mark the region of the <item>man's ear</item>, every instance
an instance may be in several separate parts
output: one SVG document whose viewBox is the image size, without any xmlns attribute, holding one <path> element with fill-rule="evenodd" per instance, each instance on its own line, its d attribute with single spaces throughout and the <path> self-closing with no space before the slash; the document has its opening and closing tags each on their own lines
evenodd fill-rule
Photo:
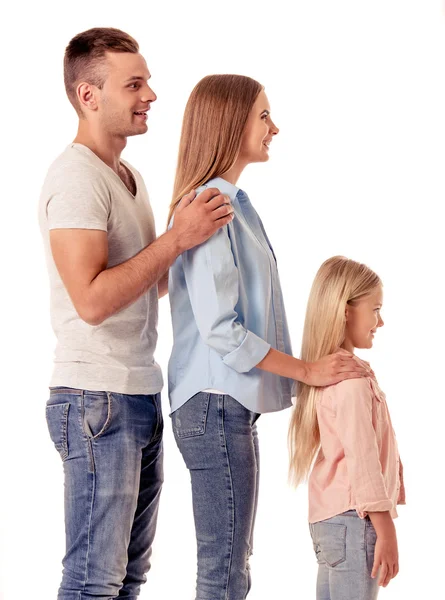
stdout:
<svg viewBox="0 0 445 600">
<path fill-rule="evenodd" d="M 81 82 L 77 87 L 76 92 L 79 103 L 82 109 L 85 110 L 85 109 L 95 111 L 98 107 L 98 101 L 97 97 L 98 89 L 97 87 L 91 84 L 85 82 Z"/>
</svg>

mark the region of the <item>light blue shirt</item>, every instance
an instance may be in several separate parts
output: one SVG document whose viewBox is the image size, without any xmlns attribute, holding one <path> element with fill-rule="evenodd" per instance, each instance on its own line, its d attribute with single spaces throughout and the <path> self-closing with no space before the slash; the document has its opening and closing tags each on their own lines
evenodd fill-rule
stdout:
<svg viewBox="0 0 445 600">
<path fill-rule="evenodd" d="M 214 178 L 197 191 L 214 186 L 230 197 L 235 215 L 232 222 L 218 231 L 206 242 L 180 255 L 169 270 L 169 289 L 174 341 L 168 369 L 169 393 L 172 413 L 195 394 L 209 388 L 218 389 L 234 398 L 248 409 L 258 413 L 277 411 L 291 406 L 292 380 L 256 368 L 257 364 L 265 357 L 271 347 L 288 354 L 292 353 L 282 294 L 275 256 L 260 219 L 245 192 L 221 178 Z"/>
</svg>

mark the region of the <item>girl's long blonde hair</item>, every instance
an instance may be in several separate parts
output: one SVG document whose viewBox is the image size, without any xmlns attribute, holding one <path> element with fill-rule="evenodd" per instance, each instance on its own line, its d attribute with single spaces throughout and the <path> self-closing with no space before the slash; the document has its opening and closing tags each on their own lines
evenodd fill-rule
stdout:
<svg viewBox="0 0 445 600">
<path fill-rule="evenodd" d="M 194 88 L 187 103 L 183 119 L 174 189 L 168 217 L 169 222 L 181 198 L 187 193 L 203 184 L 214 177 L 221 176 L 233 166 L 239 154 L 243 134 L 249 114 L 258 95 L 263 88 L 258 82 L 246 76 L 227 74 L 205 76 Z"/>
<path fill-rule="evenodd" d="M 308 302 L 303 334 L 301 357 L 304 361 L 313 362 L 339 349 L 345 338 L 345 314 L 346 306 L 371 293 L 381 284 L 380 278 L 367 266 L 341 256 L 335 256 L 324 262 L 317 273 L 312 286 Z M 289 476 L 292 483 L 296 486 L 308 477 L 312 464 L 320 445 L 320 435 L 317 418 L 316 403 L 319 388 L 297 382 L 297 401 L 292 414 L 289 432 L 290 465 Z"/>
</svg>

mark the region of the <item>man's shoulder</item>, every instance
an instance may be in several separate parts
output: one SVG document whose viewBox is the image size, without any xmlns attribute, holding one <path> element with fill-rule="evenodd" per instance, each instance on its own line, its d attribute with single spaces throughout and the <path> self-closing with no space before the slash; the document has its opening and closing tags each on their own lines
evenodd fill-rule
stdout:
<svg viewBox="0 0 445 600">
<path fill-rule="evenodd" d="M 88 155 L 78 150 L 75 145 L 71 144 L 62 151 L 50 165 L 47 174 L 47 179 L 51 178 L 58 175 L 62 175 L 65 177 L 75 177 L 80 174 L 96 178 L 101 178 L 101 172 Z"/>
</svg>

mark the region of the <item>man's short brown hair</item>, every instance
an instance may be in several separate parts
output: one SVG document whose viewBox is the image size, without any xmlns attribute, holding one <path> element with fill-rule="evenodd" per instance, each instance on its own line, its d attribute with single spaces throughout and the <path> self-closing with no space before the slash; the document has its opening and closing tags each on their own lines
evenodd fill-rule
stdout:
<svg viewBox="0 0 445 600">
<path fill-rule="evenodd" d="M 77 84 L 83 80 L 100 88 L 102 87 L 106 76 L 105 71 L 102 67 L 105 61 L 106 52 L 122 52 L 139 53 L 139 45 L 130 35 L 118 29 L 112 28 L 92 28 L 75 36 L 69 43 L 65 51 L 64 60 L 64 80 L 66 92 L 70 101 L 78 114 L 82 116 L 81 108 L 78 101 L 76 91 Z"/>
</svg>

